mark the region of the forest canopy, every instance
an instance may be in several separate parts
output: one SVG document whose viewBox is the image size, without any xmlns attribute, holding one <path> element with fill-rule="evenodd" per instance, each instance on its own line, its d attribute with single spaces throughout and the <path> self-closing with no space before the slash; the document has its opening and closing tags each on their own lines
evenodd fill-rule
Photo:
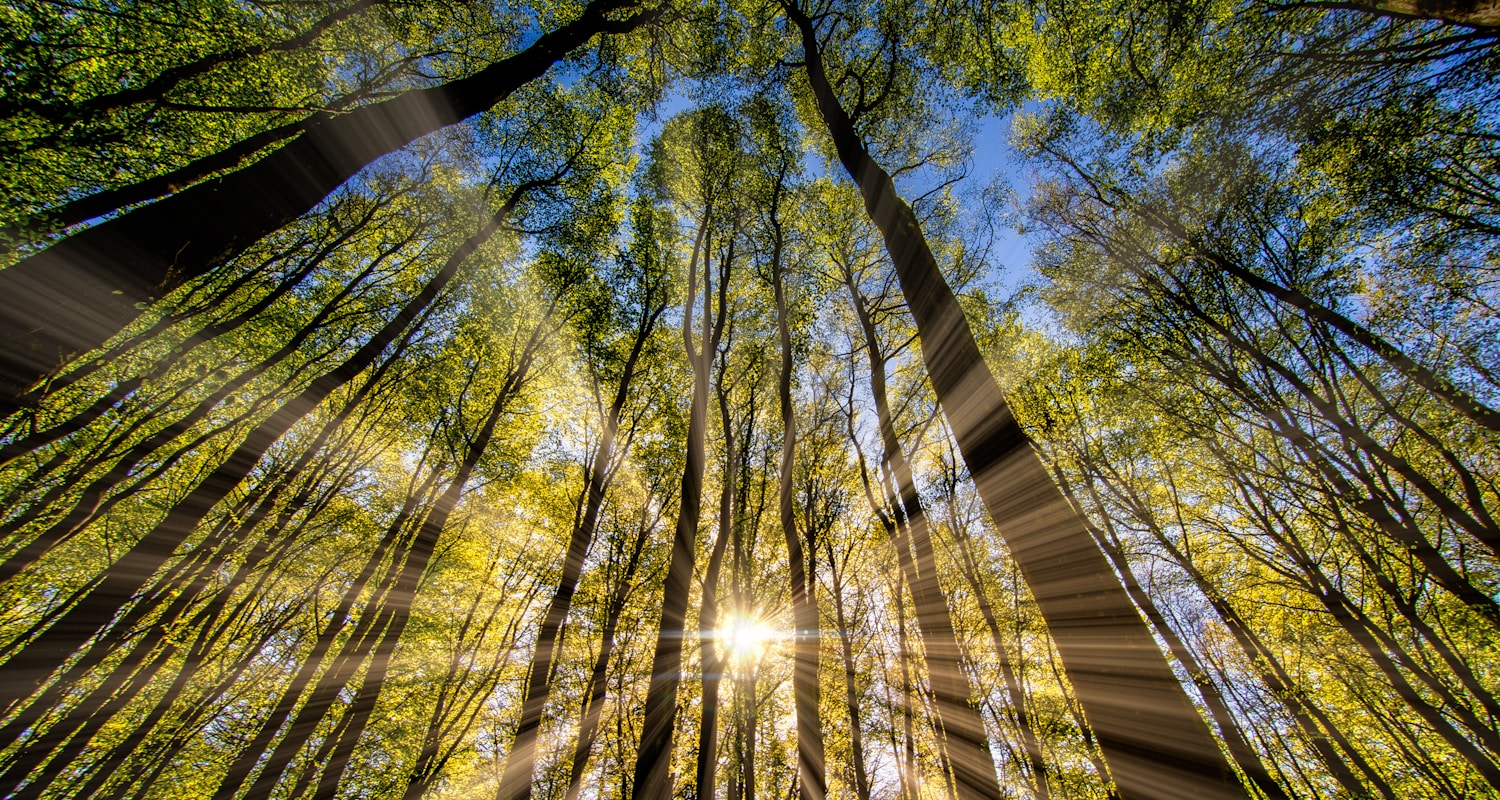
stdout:
<svg viewBox="0 0 1500 800">
<path fill-rule="evenodd" d="M 910 800 L 1500 797 L 1500 10 L 1493 0 L 943 0 L 0 0 L 0 797 L 598 800 Z"/>
</svg>

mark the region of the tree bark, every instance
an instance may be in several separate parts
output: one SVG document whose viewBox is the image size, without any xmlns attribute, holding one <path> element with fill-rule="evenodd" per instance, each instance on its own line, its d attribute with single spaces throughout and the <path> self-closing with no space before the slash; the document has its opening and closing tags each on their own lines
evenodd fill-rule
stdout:
<svg viewBox="0 0 1500 800">
<path fill-rule="evenodd" d="M 965 526 L 959 517 L 954 493 L 957 481 L 957 465 L 954 463 L 951 484 L 944 487 L 953 536 L 960 555 L 960 570 L 975 598 L 990 634 L 1005 685 L 1012 716 L 1030 772 L 1032 790 L 1038 800 L 1051 800 L 1051 791 L 1047 779 L 1047 770 L 1040 742 L 1027 707 L 1028 699 L 1024 696 L 1016 669 L 1009 653 L 1009 646 L 1001 630 L 998 616 L 985 589 L 982 579 L 981 566 Z"/>
<path fill-rule="evenodd" d="M 782 234 L 773 212 L 774 238 L 771 265 L 781 363 L 778 374 L 778 398 L 783 431 L 778 492 L 779 521 L 787 548 L 788 570 L 795 628 L 793 636 L 793 687 L 797 732 L 799 798 L 803 800 L 823 800 L 827 794 L 825 753 L 819 714 L 820 696 L 819 667 L 820 641 L 820 619 L 813 590 L 816 578 L 807 570 L 810 562 L 805 553 L 797 527 L 794 506 L 794 471 L 797 428 L 792 399 L 793 359 L 782 253 Z"/>
<path fill-rule="evenodd" d="M 539 349 L 552 336 L 550 308 L 533 330 L 499 392 L 481 429 L 470 443 L 457 473 L 426 517 L 408 546 L 396 581 L 383 610 L 386 620 L 359 693 L 345 712 L 348 722 L 319 781 L 313 800 L 332 800 L 357 743 L 381 696 L 395 649 L 411 616 L 412 604 L 440 536 L 461 497 L 470 477 L 493 440 L 496 428 L 512 401 L 525 388 Z M 272 773 L 267 768 L 250 792 L 251 797 L 268 797 L 275 784 L 267 779 Z M 341 687 L 331 687 L 330 701 Z M 294 739 L 290 731 L 286 739 Z"/>
<path fill-rule="evenodd" d="M 916 606 L 915 611 L 934 702 L 935 732 L 944 756 L 951 768 L 959 800 L 999 800 L 1000 787 L 983 720 L 975 701 L 975 692 L 962 665 L 962 655 L 953 626 L 946 595 L 937 579 L 929 522 L 895 427 L 886 387 L 886 360 L 869 307 L 851 275 L 846 275 L 846 284 L 862 331 L 869 362 L 871 391 L 883 447 L 881 469 L 887 480 L 891 518 L 884 523 Z"/>
<path fill-rule="evenodd" d="M 728 267 L 721 267 L 720 304 L 717 322 L 711 308 L 712 285 L 707 234 L 713 217 L 706 211 L 690 257 L 688 293 L 681 334 L 694 377 L 679 509 L 664 587 L 663 603 L 644 712 L 643 729 L 632 779 L 632 800 L 668 800 L 673 796 L 671 762 L 674 728 L 678 711 L 677 693 L 681 680 L 682 648 L 686 634 L 686 615 L 696 554 L 697 530 L 701 514 L 702 486 L 706 460 L 705 435 L 711 359 L 723 330 Z M 703 254 L 703 316 L 700 349 L 693 346 L 693 305 L 696 292 L 700 247 Z"/>
<path fill-rule="evenodd" d="M 1251 746 L 1229 708 L 1225 698 L 1191 650 L 1169 623 L 1155 602 L 1139 583 L 1110 521 L 1106 518 L 1106 529 L 1099 529 L 1086 522 L 1096 541 L 1115 566 L 1127 590 L 1193 682 L 1237 765 L 1268 800 L 1289 800 L 1288 795 L 1270 774 L 1263 762 Z M 1080 509 L 1084 507 L 1060 472 L 1056 471 L 1058 485 L 1075 507 Z"/>
<path fill-rule="evenodd" d="M 850 758 L 855 779 L 855 800 L 870 800 L 871 794 L 869 778 L 866 770 L 864 735 L 861 717 L 861 705 L 857 683 L 858 673 L 852 646 L 849 617 L 843 597 L 845 571 L 839 569 L 836 562 L 831 538 L 824 538 L 824 544 L 832 585 L 831 597 L 834 607 L 836 624 L 839 636 L 840 654 L 844 670 L 845 700 L 849 718 L 850 732 Z"/>
<path fill-rule="evenodd" d="M 550 695 L 555 665 L 561 654 L 560 633 L 570 610 L 588 551 L 592 545 L 605 499 L 615 474 L 616 442 L 621 417 L 640 358 L 659 318 L 665 309 L 665 304 L 648 302 L 643 309 L 613 399 L 604 416 L 600 437 L 587 468 L 585 510 L 571 534 L 558 583 L 538 633 L 513 745 L 508 754 L 497 800 L 529 800 L 531 796 L 537 740 L 544 711 Z M 626 457 L 629 445 L 628 440 L 618 457 Z"/>
<path fill-rule="evenodd" d="M 643 516 L 623 572 L 610 599 L 605 622 L 601 632 L 601 645 L 591 670 L 588 694 L 584 698 L 580 724 L 570 769 L 566 800 L 577 800 L 582 789 L 584 772 L 595 742 L 603 711 L 608 671 L 616 644 L 616 632 L 637 571 L 645 544 L 655 529 L 655 523 L 647 523 Z"/>
<path fill-rule="evenodd" d="M 728 353 L 723 353 L 717 390 L 725 452 L 721 484 L 718 528 L 708 567 L 703 581 L 700 617 L 700 655 L 702 678 L 701 716 L 696 769 L 696 795 L 699 800 L 713 800 L 716 791 L 719 735 L 720 689 L 724 670 L 730 656 L 718 648 L 720 636 L 719 589 L 723 561 L 734 525 L 735 485 L 733 470 L 736 461 L 736 451 L 725 376 Z"/>
</svg>

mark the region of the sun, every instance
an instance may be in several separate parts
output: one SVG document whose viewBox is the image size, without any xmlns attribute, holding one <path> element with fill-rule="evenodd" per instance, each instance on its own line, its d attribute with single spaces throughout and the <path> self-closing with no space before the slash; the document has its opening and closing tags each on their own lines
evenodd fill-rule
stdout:
<svg viewBox="0 0 1500 800">
<path fill-rule="evenodd" d="M 742 663 L 754 661 L 765 652 L 768 645 L 780 635 L 776 630 L 754 615 L 735 614 L 731 620 L 726 635 L 729 652 L 735 661 Z"/>
</svg>

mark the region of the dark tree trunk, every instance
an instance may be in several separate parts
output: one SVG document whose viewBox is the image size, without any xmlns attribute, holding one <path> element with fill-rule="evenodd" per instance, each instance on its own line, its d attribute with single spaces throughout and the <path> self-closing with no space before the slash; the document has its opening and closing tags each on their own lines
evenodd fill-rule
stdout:
<svg viewBox="0 0 1500 800">
<path fill-rule="evenodd" d="M 881 231 L 920 335 L 922 355 L 935 391 L 980 494 L 1027 581 L 1063 657 L 1069 677 L 1101 747 L 1122 798 L 1242 798 L 1246 795 L 1205 723 L 1185 693 L 1108 562 L 1054 484 L 1015 419 L 979 351 L 956 298 L 941 273 L 913 212 L 897 194 L 889 175 L 872 159 L 826 77 L 812 20 L 793 5 L 786 8 L 801 37 L 807 73 L 819 110 L 844 167 L 859 187 L 871 220 Z M 954 759 L 965 778 L 963 791 L 988 799 L 999 792 L 991 761 L 976 749 Z"/>
<path fill-rule="evenodd" d="M 718 529 L 702 589 L 702 605 L 700 613 L 700 657 L 703 679 L 699 738 L 695 787 L 698 800 L 713 800 L 716 791 L 718 758 L 720 689 L 724 668 L 730 656 L 719 649 L 719 588 L 723 562 L 734 524 L 735 489 L 734 468 L 736 461 L 735 442 L 725 375 L 727 368 L 727 352 L 722 356 L 717 391 L 725 453 L 721 485 Z"/>
<path fill-rule="evenodd" d="M 844 670 L 845 700 L 849 717 L 851 761 L 855 779 L 856 800 L 870 800 L 870 785 L 865 763 L 864 734 L 861 717 L 862 712 L 857 683 L 858 673 L 853 651 L 849 617 L 843 597 L 846 571 L 839 569 L 836 562 L 831 537 L 824 539 L 825 553 L 833 585 L 831 595 L 839 637 L 840 654 Z"/>
<path fill-rule="evenodd" d="M 845 279 L 863 336 L 869 362 L 871 395 L 875 406 L 883 449 L 881 461 L 882 474 L 895 483 L 888 490 L 891 518 L 884 521 L 913 598 L 934 704 L 935 727 L 960 800 L 999 800 L 1000 788 L 983 721 L 975 702 L 975 693 L 962 664 L 962 656 L 944 592 L 937 579 L 929 522 L 896 430 L 888 398 L 886 380 L 886 360 L 868 304 L 856 285 L 852 274 Z"/>
<path fill-rule="evenodd" d="M 1288 795 L 1270 774 L 1263 762 L 1251 746 L 1230 710 L 1224 697 L 1192 651 L 1172 627 L 1144 587 L 1140 585 L 1111 523 L 1106 517 L 1106 530 L 1101 530 L 1085 522 L 1100 547 L 1110 559 L 1123 581 L 1127 591 L 1168 646 L 1169 650 L 1192 680 L 1238 767 L 1269 800 L 1289 800 Z M 1058 486 L 1080 512 L 1083 507 L 1060 471 L 1055 471 Z"/>
<path fill-rule="evenodd" d="M 706 461 L 705 434 L 711 360 L 722 334 L 726 305 L 728 263 L 721 267 L 717 321 L 711 309 L 712 285 L 707 234 L 713 218 L 706 212 L 690 257 L 688 295 L 681 332 L 694 379 L 678 516 L 664 585 L 663 604 L 644 712 L 644 723 L 633 774 L 631 796 L 633 800 L 669 800 L 672 796 L 671 759 L 681 677 L 682 650 L 686 632 L 686 613 L 695 563 L 697 530 L 701 514 L 702 486 Z M 703 313 L 701 349 L 693 347 L 693 307 L 700 250 L 703 254 Z"/>
<path fill-rule="evenodd" d="M 787 548 L 788 571 L 794 620 L 793 649 L 794 659 L 793 688 L 797 728 L 798 774 L 799 797 L 803 800 L 823 800 L 827 793 L 825 753 L 819 713 L 820 697 L 819 666 L 820 642 L 820 619 L 813 590 L 816 578 L 808 569 L 810 562 L 805 553 L 797 527 L 794 506 L 794 471 L 797 430 L 792 398 L 793 359 L 782 253 L 782 234 L 773 210 L 774 239 L 771 265 L 781 363 L 778 375 L 778 397 L 783 432 L 778 490 L 779 520 Z"/>
<path fill-rule="evenodd" d="M 622 412 L 627 401 L 639 360 L 665 306 L 651 301 L 643 310 L 611 404 L 605 413 L 599 440 L 587 468 L 584 512 L 572 532 L 558 584 L 544 616 L 537 638 L 513 746 L 508 754 L 497 800 L 528 800 L 531 796 L 538 732 L 551 691 L 555 665 L 561 654 L 560 633 L 570 610 L 588 551 L 592 545 L 605 499 L 615 474 L 616 442 Z M 623 458 L 628 452 L 628 440 L 618 457 Z"/>
<path fill-rule="evenodd" d="M 492 441 L 496 426 L 527 381 L 538 349 L 550 336 L 550 310 L 533 330 L 492 403 L 483 425 L 468 445 L 452 479 L 427 509 L 408 501 L 409 510 L 390 526 L 387 539 L 367 563 L 366 574 L 390 552 L 388 574 L 375 591 L 375 599 L 360 612 L 361 622 L 333 664 L 324 670 L 249 789 L 248 797 L 269 797 L 293 758 L 335 706 L 339 695 L 371 652 L 375 652 L 359 691 L 344 713 L 348 721 L 319 781 L 317 797 L 331 796 L 351 752 L 379 698 L 393 650 L 409 619 L 412 602 L 437 542 L 472 473 Z M 265 744 L 243 750 L 216 796 L 231 799 L 260 760 Z M 274 736 L 303 692 L 299 685 L 285 691 L 276 713 L 263 724 L 258 742 Z M 343 606 L 335 612 L 318 644 L 333 641 L 357 598 L 363 591 L 363 582 L 358 581 L 347 590 Z M 303 669 L 310 676 L 321 658 L 304 661 Z M 426 485 L 415 494 L 424 499 L 431 494 Z M 439 476 L 435 469 L 428 486 Z"/>
<path fill-rule="evenodd" d="M 604 705 L 608 672 L 616 645 L 617 630 L 626 602 L 631 591 L 644 547 L 655 529 L 655 522 L 648 523 L 643 516 L 624 569 L 611 596 L 601 634 L 601 645 L 591 670 L 588 692 L 584 699 L 579 728 L 570 769 L 566 800 L 578 800 L 588 759 L 595 743 Z"/>
<path fill-rule="evenodd" d="M 901 599 L 903 579 L 898 577 L 893 583 L 891 595 L 897 613 L 898 655 L 901 676 L 899 688 L 901 695 L 902 738 L 901 784 L 906 800 L 918 800 L 921 796 L 921 767 L 917 759 L 917 750 L 915 740 L 915 682 L 912 675 L 912 660 L 904 604 Z"/>
<path fill-rule="evenodd" d="M 998 617 L 982 581 L 981 565 L 964 524 L 959 517 L 954 493 L 957 480 L 957 465 L 955 462 L 950 484 L 944 488 L 954 540 L 958 546 L 960 571 L 975 598 L 990 634 L 1005 685 L 1012 718 L 1017 730 L 1029 769 L 1033 791 L 1038 800 L 1050 800 L 1051 792 L 1047 779 L 1047 770 L 1039 740 L 1037 736 L 1015 666 L 1010 657 L 1008 644 L 1001 630 Z"/>
</svg>

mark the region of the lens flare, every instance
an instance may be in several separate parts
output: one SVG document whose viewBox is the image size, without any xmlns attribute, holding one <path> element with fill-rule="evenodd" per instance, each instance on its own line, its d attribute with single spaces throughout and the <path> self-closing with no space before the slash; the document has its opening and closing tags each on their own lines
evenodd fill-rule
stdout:
<svg viewBox="0 0 1500 800">
<path fill-rule="evenodd" d="M 779 632 L 755 615 L 737 614 L 732 619 L 726 633 L 728 649 L 732 657 L 737 663 L 744 664 L 758 660 L 765 652 L 770 643 L 780 636 Z"/>
</svg>

